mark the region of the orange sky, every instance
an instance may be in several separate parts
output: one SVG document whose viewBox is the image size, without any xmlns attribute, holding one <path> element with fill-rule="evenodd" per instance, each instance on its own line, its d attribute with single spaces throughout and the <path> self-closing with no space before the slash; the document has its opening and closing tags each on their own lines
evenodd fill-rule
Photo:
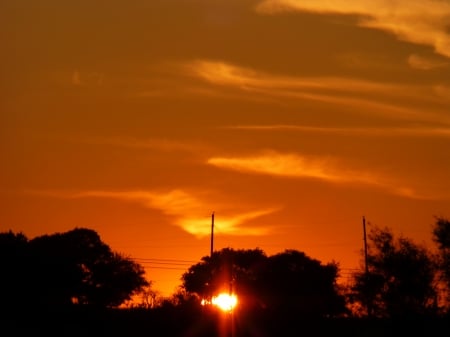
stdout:
<svg viewBox="0 0 450 337">
<path fill-rule="evenodd" d="M 21 231 L 30 238 L 80 227 L 94 228 L 113 249 L 144 262 L 155 289 L 167 296 L 172 293 L 186 267 L 209 253 L 211 213 L 215 212 L 215 248 L 261 248 L 269 255 L 295 248 L 325 263 L 336 260 L 345 271 L 360 266 L 362 242 L 362 218 L 431 247 L 431 230 L 435 216 L 450 217 L 450 35 L 448 29 L 450 0 L 383 1 L 259 0 L 75 0 L 4 0 L 0 2 L 0 31 L 2 43 L 0 57 L 0 230 Z"/>
</svg>

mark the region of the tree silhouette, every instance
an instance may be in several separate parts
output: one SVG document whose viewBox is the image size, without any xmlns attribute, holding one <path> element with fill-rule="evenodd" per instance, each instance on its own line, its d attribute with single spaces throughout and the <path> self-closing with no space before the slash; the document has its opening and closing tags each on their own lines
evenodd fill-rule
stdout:
<svg viewBox="0 0 450 337">
<path fill-rule="evenodd" d="M 336 283 L 338 272 L 338 266 L 334 263 L 323 265 L 318 261 L 310 258 L 302 252 L 291 250 L 269 257 L 261 250 L 235 250 L 227 248 L 213 253 L 212 257 L 203 257 L 201 262 L 190 267 L 188 271 L 182 276 L 183 286 L 186 291 L 195 293 L 202 297 L 209 297 L 220 292 L 232 290 L 240 299 L 240 305 L 249 308 L 264 308 L 269 310 L 290 312 L 294 312 L 299 315 L 310 315 L 321 316 L 336 315 L 345 312 L 345 301 L 343 296 L 339 295 Z"/>
<path fill-rule="evenodd" d="M 182 287 L 188 292 L 194 293 L 203 298 L 208 298 L 221 292 L 227 292 L 236 287 L 240 289 L 242 294 L 246 293 L 252 286 L 257 277 L 255 273 L 260 265 L 265 262 L 266 257 L 263 251 L 259 249 L 249 250 L 236 250 L 229 248 L 225 248 L 220 251 L 216 251 L 210 256 L 206 256 L 201 259 L 201 262 L 190 267 L 187 272 L 182 275 Z"/>
<path fill-rule="evenodd" d="M 450 248 L 450 221 L 447 219 L 441 217 L 437 217 L 433 229 L 433 239 L 436 243 L 438 247 L 439 253 L 439 267 L 441 279 L 444 283 L 446 287 L 444 292 L 447 302 L 447 310 L 450 310 Z"/>
<path fill-rule="evenodd" d="M 10 269 L 16 272 L 10 272 L 3 277 L 2 290 L 7 289 L 6 285 L 13 285 L 15 296 L 20 293 L 22 298 L 27 298 L 27 304 L 33 306 L 61 307 L 73 304 L 82 304 L 105 307 L 116 307 L 149 284 L 144 277 L 144 270 L 139 264 L 111 250 L 109 246 L 102 242 L 98 234 L 91 229 L 77 228 L 67 232 L 40 236 L 28 241 L 24 236 L 10 234 L 0 234 L 0 239 L 7 240 L 10 244 L 6 246 L 2 245 L 2 259 L 11 264 Z"/>
<path fill-rule="evenodd" d="M 29 271 L 26 267 L 29 263 L 29 253 L 27 249 L 28 240 L 24 234 L 20 233 L 16 234 L 11 231 L 0 234 L 0 300 L 0 309 L 9 309 L 22 306 L 27 299 L 26 289 L 28 288 L 30 275 Z"/>
<path fill-rule="evenodd" d="M 436 310 L 436 290 L 434 282 L 436 271 L 435 261 L 427 249 L 414 243 L 409 239 L 400 236 L 396 241 L 391 231 L 387 228 L 382 229 L 375 227 L 369 233 L 368 273 L 362 271 L 354 274 L 355 284 L 353 288 L 353 296 L 362 306 L 372 311 L 368 313 L 380 317 L 392 317 L 431 314 Z"/>
<path fill-rule="evenodd" d="M 304 316 L 334 316 L 342 314 L 346 312 L 345 305 L 345 299 L 339 292 L 336 281 L 338 276 L 338 265 L 334 262 L 323 265 L 320 261 L 311 258 L 304 253 L 294 250 L 287 250 L 283 252 L 269 257 L 262 274 L 259 276 L 261 286 L 260 293 L 267 305 L 278 310 L 293 311 Z"/>
</svg>

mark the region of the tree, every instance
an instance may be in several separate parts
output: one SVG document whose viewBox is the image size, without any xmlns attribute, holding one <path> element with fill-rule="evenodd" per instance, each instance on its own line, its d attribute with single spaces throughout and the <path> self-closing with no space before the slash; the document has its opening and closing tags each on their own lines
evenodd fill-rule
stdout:
<svg viewBox="0 0 450 337">
<path fill-rule="evenodd" d="M 187 272 L 182 275 L 182 287 L 188 292 L 194 293 L 203 298 L 209 298 L 221 292 L 227 292 L 231 290 L 236 291 L 234 288 L 238 287 L 242 295 L 250 291 L 253 283 L 257 278 L 256 272 L 258 268 L 267 258 L 263 251 L 259 249 L 249 250 L 235 250 L 230 248 L 226 248 L 219 251 L 214 252 L 212 256 L 206 256 L 201 259 L 201 262 L 190 267 Z"/>
<path fill-rule="evenodd" d="M 346 312 L 345 299 L 340 293 L 336 282 L 338 275 L 339 268 L 337 263 L 333 262 L 324 265 L 318 260 L 311 258 L 304 253 L 294 250 L 287 250 L 283 252 L 269 257 L 262 273 L 259 278 L 260 290 L 260 294 L 266 304 L 274 309 L 289 312 L 293 311 L 304 316 L 337 316 Z"/>
<path fill-rule="evenodd" d="M 10 284 L 18 284 L 14 288 L 15 296 L 22 293 L 21 298 L 27 298 L 27 303 L 36 306 L 45 306 L 58 307 L 70 305 L 74 303 L 107 307 L 116 307 L 149 284 L 144 277 L 144 270 L 140 265 L 116 252 L 112 251 L 109 246 L 104 243 L 96 232 L 90 229 L 77 228 L 67 232 L 40 236 L 28 241 L 24 237 L 7 234 L 0 235 L 0 239 L 8 238 L 9 242 L 15 242 L 15 245 L 2 246 L 2 254 L 5 249 L 7 254 L 14 257 L 6 259 L 20 272 L 7 274 L 3 279 Z M 18 252 L 11 255 L 15 248 Z M 21 260 L 17 257 L 24 256 Z"/>
<path fill-rule="evenodd" d="M 419 315 L 434 313 L 436 309 L 436 294 L 435 281 L 436 265 L 434 259 L 427 249 L 414 243 L 409 238 L 400 237 L 396 241 L 391 231 L 387 228 L 381 229 L 374 226 L 369 233 L 368 273 L 362 271 L 354 274 L 355 284 L 353 288 L 354 299 L 367 309 L 369 314 L 380 317 L 389 317 Z"/>
<path fill-rule="evenodd" d="M 450 221 L 447 219 L 441 217 L 437 217 L 433 229 L 433 239 L 438 246 L 439 256 L 439 268 L 441 281 L 445 284 L 445 288 L 444 293 L 446 294 L 447 306 L 448 311 L 450 307 L 448 303 L 450 303 Z"/>
<path fill-rule="evenodd" d="M 11 231 L 8 232 L 0 233 L 0 268 L 1 272 L 0 281 L 0 309 L 10 309 L 14 307 L 19 308 L 24 305 L 24 301 L 27 299 L 26 290 L 28 288 L 29 278 L 29 271 L 26 267 L 29 262 L 29 254 L 27 250 L 28 239 L 24 234 L 20 233 L 15 234 Z"/>
<path fill-rule="evenodd" d="M 231 290 L 238 295 L 240 307 L 263 308 L 276 311 L 294 312 L 299 315 L 310 315 L 321 316 L 336 315 L 345 312 L 345 304 L 344 297 L 339 295 L 336 283 L 338 272 L 338 266 L 334 263 L 323 265 L 318 261 L 310 258 L 301 252 L 291 250 L 269 257 L 260 249 L 250 250 L 235 250 L 227 248 L 215 253 L 210 257 L 203 257 L 201 262 L 190 267 L 182 277 L 184 289 L 189 292 L 194 292 L 202 298 L 208 298 L 221 292 Z"/>
</svg>

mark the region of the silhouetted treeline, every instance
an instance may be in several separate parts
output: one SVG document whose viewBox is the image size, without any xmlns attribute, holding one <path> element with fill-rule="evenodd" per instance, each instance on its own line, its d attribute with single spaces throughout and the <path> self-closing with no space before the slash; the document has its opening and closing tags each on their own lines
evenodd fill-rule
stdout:
<svg viewBox="0 0 450 337">
<path fill-rule="evenodd" d="M 189 268 L 182 278 L 183 282 L 182 287 L 188 293 L 193 293 L 202 298 L 210 298 L 219 293 L 235 292 L 240 300 L 240 306 L 252 310 L 263 308 L 267 311 L 276 311 L 297 312 L 299 316 L 311 316 L 324 317 L 337 316 L 348 313 L 345 302 L 345 296 L 341 294 L 337 285 L 338 265 L 333 262 L 325 265 L 301 252 L 294 250 L 290 250 L 268 257 L 261 249 L 247 250 L 236 250 L 227 248 L 202 258 L 201 262 Z"/>
<path fill-rule="evenodd" d="M 351 284 L 338 286 L 339 266 L 337 262 L 332 262 L 325 265 L 299 251 L 290 250 L 271 256 L 266 256 L 264 252 L 258 249 L 250 250 L 235 250 L 227 248 L 208 256 L 203 257 L 201 262 L 189 268 L 182 278 L 182 289 L 188 294 L 195 294 L 202 298 L 208 298 L 220 292 L 231 290 L 244 300 L 242 305 L 251 308 L 262 307 L 269 311 L 296 312 L 299 317 L 335 317 L 346 316 L 386 318 L 428 317 L 448 315 L 450 308 L 450 222 L 443 218 L 436 218 L 432 233 L 434 241 L 437 245 L 437 254 L 403 236 L 396 238 L 389 228 L 371 227 L 368 238 L 368 251 L 366 264 L 353 274 Z"/>
<path fill-rule="evenodd" d="M 411 240 L 402 236 L 396 238 L 389 228 L 380 229 L 376 227 L 372 228 L 369 237 L 369 251 L 367 261 L 367 270 L 362 269 L 354 274 L 354 281 L 349 290 L 348 303 L 353 305 L 353 314 L 369 316 L 394 318 L 399 317 L 434 316 L 449 314 L 450 310 L 450 263 L 450 222 L 442 218 L 436 218 L 432 233 L 434 241 L 437 245 L 437 253 L 431 251 L 424 246 L 416 244 Z"/>
<path fill-rule="evenodd" d="M 226 248 L 204 257 L 183 274 L 179 291 L 170 298 L 160 300 L 156 306 L 143 305 L 129 309 L 115 309 L 133 295 L 148 290 L 151 282 L 145 279 L 142 266 L 112 251 L 94 230 L 79 228 L 67 232 L 41 236 L 29 241 L 23 234 L 10 232 L 0 233 L 0 335 L 11 336 L 140 336 L 144 334 L 163 336 L 259 336 L 263 337 L 311 335 L 318 336 L 446 336 L 450 335 L 450 221 L 437 217 L 431 234 L 437 247 L 433 252 L 405 237 L 396 237 L 389 228 L 372 227 L 369 233 L 367 263 L 354 273 L 351 284 L 338 286 L 339 264 L 335 261 L 325 264 L 297 250 L 288 250 L 268 257 L 261 249 L 238 250 Z M 202 300 L 210 300 L 216 295 L 223 292 L 237 294 L 239 303 L 233 311 L 223 312 L 211 305 L 202 305 Z"/>
<path fill-rule="evenodd" d="M 109 246 L 102 242 L 98 234 L 93 230 L 81 228 L 77 228 L 68 232 L 39 236 L 29 241 L 22 233 L 16 234 L 12 232 L 0 233 L 0 264 L 1 268 L 0 289 L 0 309 L 12 310 L 16 308 L 21 310 L 50 308 L 60 308 L 76 304 L 103 307 L 116 307 L 149 284 L 144 277 L 144 270 L 139 264 L 112 251 Z"/>
</svg>

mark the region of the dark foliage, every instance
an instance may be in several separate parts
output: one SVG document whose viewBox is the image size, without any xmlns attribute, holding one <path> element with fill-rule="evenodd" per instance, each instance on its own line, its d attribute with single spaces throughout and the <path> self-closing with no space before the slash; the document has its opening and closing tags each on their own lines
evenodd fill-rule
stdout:
<svg viewBox="0 0 450 337">
<path fill-rule="evenodd" d="M 335 316 L 346 312 L 344 297 L 340 295 L 336 285 L 336 281 L 338 274 L 338 266 L 334 263 L 324 265 L 300 252 L 293 250 L 288 250 L 282 253 L 268 257 L 260 249 L 250 250 L 235 250 L 227 248 L 214 253 L 211 257 L 204 257 L 201 262 L 191 267 L 182 277 L 183 285 L 185 291 L 195 293 L 204 299 L 219 293 L 231 291 L 237 294 L 240 300 L 240 310 L 257 310 L 294 312 L 298 315 L 320 316 Z"/>
<path fill-rule="evenodd" d="M 31 270 L 26 267 L 30 265 L 30 255 L 28 251 L 28 239 L 21 233 L 16 233 L 10 232 L 0 233 L 0 309 L 11 309 L 22 306 L 27 300 L 27 295 L 31 280 Z"/>
<path fill-rule="evenodd" d="M 374 226 L 369 235 L 368 273 L 362 271 L 355 274 L 355 285 L 353 289 L 354 298 L 367 310 L 366 314 L 378 317 L 410 317 L 435 314 L 437 309 L 436 299 L 437 293 L 435 286 L 436 265 L 433 256 L 424 248 L 403 237 L 396 240 L 389 229 L 380 229 Z"/>
<path fill-rule="evenodd" d="M 433 299 L 435 288 L 430 286 L 437 267 L 427 250 L 404 238 L 396 240 L 389 230 L 375 230 L 370 234 L 369 274 L 358 273 L 354 295 L 365 304 L 372 303 L 373 317 L 356 317 L 340 316 L 346 310 L 336 282 L 339 270 L 337 263 L 324 264 L 298 251 L 290 250 L 268 257 L 260 250 L 234 250 L 228 248 L 203 258 L 183 275 L 183 288 L 169 301 L 163 301 L 161 306 L 154 308 L 116 309 L 112 308 L 147 284 L 140 266 L 110 249 L 93 230 L 76 229 L 68 232 L 42 236 L 29 241 L 22 233 L 0 233 L 0 336 L 33 336 L 136 337 L 144 335 L 196 337 L 255 336 L 267 337 L 310 336 L 324 337 L 335 336 L 410 336 L 444 337 L 450 334 L 450 318 L 448 314 L 436 315 Z M 232 312 L 224 313 L 212 307 L 200 305 L 199 298 L 213 295 L 220 291 L 235 291 L 241 300 L 240 305 Z M 435 236 L 438 241 L 447 232 L 448 222 L 444 221 L 438 225 Z M 440 252 L 448 252 L 447 246 L 442 246 Z M 85 305 L 71 305 L 75 302 Z"/>
<path fill-rule="evenodd" d="M 286 250 L 286 251 L 269 257 L 259 277 L 259 295 L 267 305 L 277 310 L 294 311 L 303 316 L 334 316 L 346 313 L 344 297 L 339 294 L 336 283 L 338 275 L 338 265 L 334 263 L 324 265 L 319 261 L 311 258 L 302 252 L 294 250 Z"/>
<path fill-rule="evenodd" d="M 55 307 L 59 308 L 76 304 L 80 304 L 102 307 L 111 307 L 118 306 L 148 284 L 144 277 L 144 270 L 140 265 L 125 257 L 111 250 L 109 246 L 102 242 L 98 234 L 93 230 L 81 228 L 77 228 L 67 232 L 41 236 L 29 241 L 21 234 L 6 233 L 0 234 L 0 253 L 3 272 L 0 291 L 6 300 L 1 302 L 6 306 L 23 308 L 30 307 Z"/>
<path fill-rule="evenodd" d="M 436 243 L 438 247 L 439 253 L 439 258 L 438 262 L 440 274 L 440 279 L 445 286 L 444 290 L 446 301 L 447 306 L 447 310 L 450 311 L 450 221 L 444 218 L 438 217 L 434 225 L 433 232 L 433 238 Z"/>
</svg>

